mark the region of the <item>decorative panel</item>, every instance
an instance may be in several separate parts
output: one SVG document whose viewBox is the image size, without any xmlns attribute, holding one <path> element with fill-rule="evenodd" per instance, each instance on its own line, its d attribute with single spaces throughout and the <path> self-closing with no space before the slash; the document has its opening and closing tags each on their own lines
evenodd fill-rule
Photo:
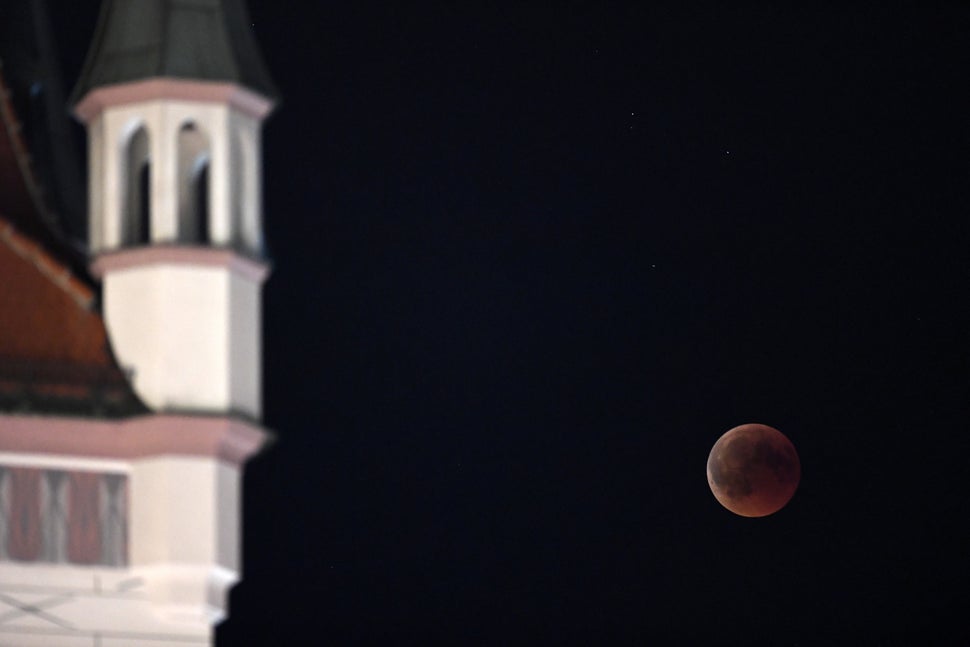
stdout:
<svg viewBox="0 0 970 647">
<path fill-rule="evenodd" d="M 127 561 L 127 476 L 123 474 L 38 469 L 0 465 L 0 561 L 67 563 L 82 565 L 124 566 Z"/>
</svg>

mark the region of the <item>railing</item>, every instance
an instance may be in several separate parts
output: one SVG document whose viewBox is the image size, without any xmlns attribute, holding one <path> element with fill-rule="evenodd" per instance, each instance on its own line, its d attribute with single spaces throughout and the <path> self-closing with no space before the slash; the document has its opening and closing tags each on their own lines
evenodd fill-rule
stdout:
<svg viewBox="0 0 970 647">
<path fill-rule="evenodd" d="M 132 393 L 125 375 L 115 366 L 96 366 L 54 361 L 27 361 L 15 358 L 0 357 L 0 410 L 30 410 L 34 409 L 81 412 L 106 415 L 135 413 L 143 408 Z"/>
</svg>

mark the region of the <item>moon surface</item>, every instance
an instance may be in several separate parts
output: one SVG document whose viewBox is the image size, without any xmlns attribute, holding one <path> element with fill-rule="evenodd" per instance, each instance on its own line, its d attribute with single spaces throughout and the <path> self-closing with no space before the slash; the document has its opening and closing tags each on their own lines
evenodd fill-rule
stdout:
<svg viewBox="0 0 970 647">
<path fill-rule="evenodd" d="M 795 447 L 783 433 L 769 426 L 761 424 L 744 424 L 729 430 L 713 446 L 707 462 L 707 476 L 710 487 L 717 500 L 730 511 L 745 517 L 763 517 L 778 511 L 788 503 L 798 486 L 801 474 L 800 463 Z"/>
</svg>

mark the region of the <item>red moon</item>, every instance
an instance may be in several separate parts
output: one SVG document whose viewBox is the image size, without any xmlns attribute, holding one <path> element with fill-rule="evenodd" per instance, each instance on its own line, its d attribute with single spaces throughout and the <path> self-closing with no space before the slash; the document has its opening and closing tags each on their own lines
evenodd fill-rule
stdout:
<svg viewBox="0 0 970 647">
<path fill-rule="evenodd" d="M 713 446 L 707 462 L 707 476 L 710 487 L 717 500 L 730 511 L 745 517 L 762 517 L 772 514 L 785 506 L 792 497 L 799 483 L 801 474 L 799 458 L 793 445 L 785 435 L 770 426 L 759 424 L 745 424 L 727 431 Z"/>
</svg>

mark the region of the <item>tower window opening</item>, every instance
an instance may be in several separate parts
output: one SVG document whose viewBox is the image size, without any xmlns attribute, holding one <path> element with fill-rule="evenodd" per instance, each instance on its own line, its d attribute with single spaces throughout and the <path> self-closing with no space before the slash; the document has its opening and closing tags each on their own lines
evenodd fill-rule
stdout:
<svg viewBox="0 0 970 647">
<path fill-rule="evenodd" d="M 211 242 L 210 230 L 209 203 L 209 165 L 206 159 L 200 166 L 194 175 L 193 188 L 193 192 L 195 199 L 195 213 L 197 214 L 196 223 L 197 227 L 196 232 L 196 240 L 204 243 Z"/>
<path fill-rule="evenodd" d="M 210 155 L 209 140 L 205 133 L 190 121 L 181 127 L 178 134 L 179 222 L 179 241 L 207 244 L 212 242 L 209 201 L 210 191 L 209 183 L 210 177 L 209 169 Z"/>
<path fill-rule="evenodd" d="M 263 253 L 259 217 L 260 188 L 256 150 L 258 134 L 253 131 L 241 128 L 236 131 L 232 140 L 233 178 L 233 204 L 232 221 L 233 243 L 235 247 L 247 253 L 259 255 Z"/>
<path fill-rule="evenodd" d="M 144 127 L 140 127 L 128 140 L 125 168 L 126 177 L 123 185 L 125 189 L 124 212 L 122 219 L 120 240 L 123 245 L 145 245 L 151 240 L 151 164 L 148 135 Z"/>
<path fill-rule="evenodd" d="M 150 191 L 151 179 L 151 167 L 147 161 L 141 165 L 138 172 L 137 203 L 136 219 L 132 242 L 143 245 L 149 243 L 151 223 L 150 215 L 151 209 Z"/>
</svg>

